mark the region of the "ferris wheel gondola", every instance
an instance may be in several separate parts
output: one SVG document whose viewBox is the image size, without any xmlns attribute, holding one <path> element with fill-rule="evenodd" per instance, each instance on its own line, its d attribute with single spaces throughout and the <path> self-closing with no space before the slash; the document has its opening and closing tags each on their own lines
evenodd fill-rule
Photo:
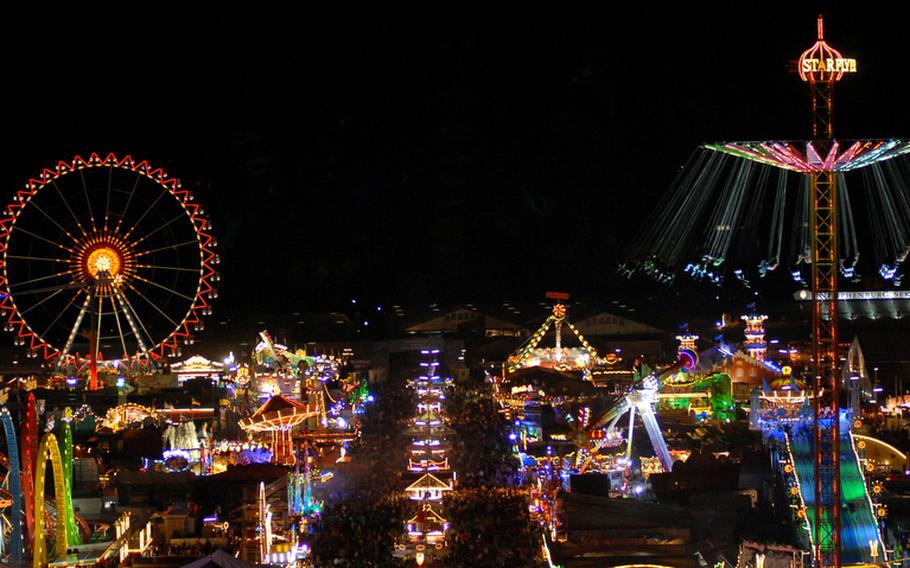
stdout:
<svg viewBox="0 0 910 568">
<path fill-rule="evenodd" d="M 15 333 L 15 344 L 26 347 L 29 357 L 38 357 L 60 369 L 75 373 L 89 365 L 94 378 L 95 362 L 105 358 L 116 366 L 150 363 L 194 340 L 191 332 L 203 329 L 203 316 L 211 314 L 210 300 L 218 294 L 211 283 L 218 280 L 211 225 L 189 191 L 162 169 L 128 157 L 90 155 L 87 160 L 78 156 L 68 162 L 59 162 L 54 169 L 45 169 L 18 192 L 0 220 L 0 303 L 6 330 Z"/>
</svg>

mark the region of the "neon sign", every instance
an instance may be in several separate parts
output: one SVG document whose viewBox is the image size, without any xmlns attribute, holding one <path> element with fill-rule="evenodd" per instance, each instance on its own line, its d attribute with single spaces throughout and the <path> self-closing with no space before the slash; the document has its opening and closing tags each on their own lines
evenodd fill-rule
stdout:
<svg viewBox="0 0 910 568">
<path fill-rule="evenodd" d="M 816 43 L 799 57 L 797 69 L 802 80 L 810 82 L 835 82 L 840 80 L 845 73 L 855 73 L 857 69 L 856 60 L 851 58 L 844 58 L 841 53 L 827 44 L 824 40 L 823 19 L 819 16 L 817 22 L 817 30 L 818 34 Z"/>
<path fill-rule="evenodd" d="M 801 60 L 801 69 L 802 73 L 826 72 L 831 73 L 855 73 L 857 70 L 855 59 L 838 57 L 839 58 L 826 58 L 822 59 L 816 58 L 809 58 Z"/>
</svg>

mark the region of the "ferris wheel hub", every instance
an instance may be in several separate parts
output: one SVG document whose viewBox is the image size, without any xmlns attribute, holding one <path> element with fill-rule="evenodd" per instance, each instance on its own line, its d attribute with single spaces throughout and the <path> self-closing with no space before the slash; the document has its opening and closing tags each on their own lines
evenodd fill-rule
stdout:
<svg viewBox="0 0 910 568">
<path fill-rule="evenodd" d="M 73 282 L 89 283 L 94 282 L 98 284 L 96 294 L 107 297 L 114 293 L 112 286 L 121 286 L 130 282 L 136 273 L 135 245 L 120 235 L 109 232 L 102 234 L 89 234 L 73 248 L 70 259 Z"/>
<path fill-rule="evenodd" d="M 113 249 L 105 246 L 97 248 L 90 253 L 86 260 L 86 270 L 93 278 L 98 279 L 104 276 L 110 278 L 115 277 L 119 274 L 121 265 L 120 255 Z"/>
</svg>

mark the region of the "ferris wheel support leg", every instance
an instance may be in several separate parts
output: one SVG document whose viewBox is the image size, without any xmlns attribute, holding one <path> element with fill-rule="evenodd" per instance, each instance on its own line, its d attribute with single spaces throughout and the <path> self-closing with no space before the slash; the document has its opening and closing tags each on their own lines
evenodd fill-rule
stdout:
<svg viewBox="0 0 910 568">
<path fill-rule="evenodd" d="M 111 299 L 112 310 L 114 315 L 117 327 L 118 334 L 121 344 L 122 349 L 122 353 L 124 357 L 129 357 L 128 351 L 123 333 L 123 329 L 121 323 L 117 306 L 116 299 L 113 295 Z"/>
<path fill-rule="evenodd" d="M 80 328 L 85 315 L 90 306 L 92 298 L 92 294 L 88 293 L 81 309 L 77 317 L 74 325 L 57 361 L 57 367 L 60 368 L 63 364 L 66 357 L 72 348 L 73 343 Z"/>
<path fill-rule="evenodd" d="M 98 381 L 98 377 L 96 357 L 93 351 L 90 363 L 89 374 L 89 390 L 96 390 L 99 388 Z"/>
<path fill-rule="evenodd" d="M 114 287 L 114 295 L 120 303 L 124 314 L 138 344 L 140 351 L 147 357 L 149 357 L 148 350 L 144 341 L 138 330 L 135 320 L 131 311 L 131 307 L 124 297 L 119 288 Z"/>
<path fill-rule="evenodd" d="M 89 386 L 90 390 L 95 390 L 99 389 L 98 378 L 97 360 L 99 355 L 99 341 L 101 334 L 101 323 L 103 311 L 103 296 L 98 294 L 98 304 L 97 311 L 93 312 L 93 324 L 89 334 L 90 346 L 90 377 Z"/>
</svg>

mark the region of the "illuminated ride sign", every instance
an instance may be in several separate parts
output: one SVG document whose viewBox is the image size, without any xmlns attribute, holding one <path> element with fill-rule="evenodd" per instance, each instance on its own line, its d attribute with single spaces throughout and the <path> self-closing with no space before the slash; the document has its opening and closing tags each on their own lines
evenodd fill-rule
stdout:
<svg viewBox="0 0 910 568">
<path fill-rule="evenodd" d="M 847 72 L 852 73 L 856 73 L 856 60 L 852 58 L 829 58 L 823 59 L 807 58 L 800 61 L 800 69 L 801 75 L 809 73 L 820 72 L 828 72 L 842 74 Z"/>
<path fill-rule="evenodd" d="M 799 59 L 797 69 L 802 80 L 809 82 L 835 82 L 840 80 L 844 73 L 855 73 L 857 69 L 856 59 L 844 58 L 841 53 L 827 44 L 823 37 L 823 18 L 819 16 L 817 25 L 818 33 L 818 38 L 815 44 L 803 53 Z"/>
</svg>

